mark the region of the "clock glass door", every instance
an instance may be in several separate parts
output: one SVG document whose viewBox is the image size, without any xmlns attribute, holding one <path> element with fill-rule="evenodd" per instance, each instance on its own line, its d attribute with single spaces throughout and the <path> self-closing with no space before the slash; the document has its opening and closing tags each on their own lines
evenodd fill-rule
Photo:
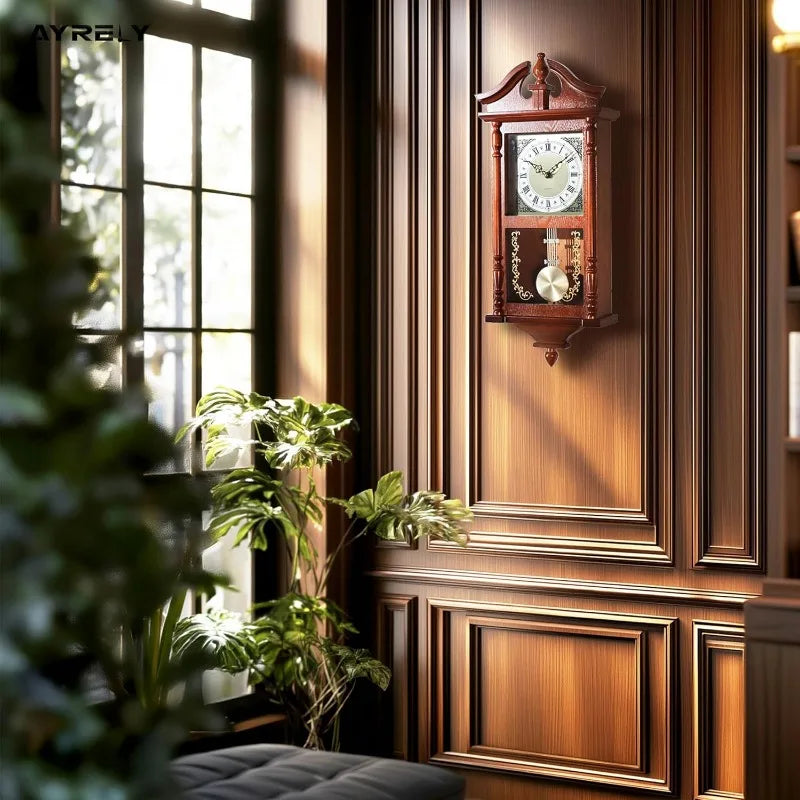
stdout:
<svg viewBox="0 0 800 800">
<path fill-rule="evenodd" d="M 507 278 L 508 282 L 507 295 L 509 302 L 532 304 L 583 304 L 583 272 L 584 254 L 583 228 L 538 227 L 507 230 L 506 251 L 508 255 Z"/>
</svg>

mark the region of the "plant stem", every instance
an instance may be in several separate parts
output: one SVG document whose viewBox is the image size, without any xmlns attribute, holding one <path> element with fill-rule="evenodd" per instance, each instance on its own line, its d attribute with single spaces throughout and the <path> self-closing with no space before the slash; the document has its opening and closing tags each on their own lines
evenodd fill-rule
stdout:
<svg viewBox="0 0 800 800">
<path fill-rule="evenodd" d="M 335 550 L 326 558 L 326 562 L 321 575 L 317 581 L 315 576 L 315 592 L 318 596 L 326 594 L 327 588 L 327 582 L 334 563 L 348 542 L 348 538 L 355 527 L 359 520 L 354 519 L 350 524 L 341 538 Z"/>
<path fill-rule="evenodd" d="M 150 631 L 147 658 L 148 656 L 149 682 L 150 690 L 153 707 L 157 707 L 161 702 L 165 687 L 161 686 L 158 677 L 158 670 L 160 653 L 162 629 L 163 613 L 162 609 L 159 607 L 152 612 L 149 625 Z"/>
</svg>

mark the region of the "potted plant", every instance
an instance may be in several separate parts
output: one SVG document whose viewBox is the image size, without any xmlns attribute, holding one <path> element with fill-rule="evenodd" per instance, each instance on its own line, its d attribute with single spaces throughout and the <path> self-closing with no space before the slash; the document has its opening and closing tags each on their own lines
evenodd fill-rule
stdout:
<svg viewBox="0 0 800 800">
<path fill-rule="evenodd" d="M 405 494 L 401 472 L 391 472 L 381 477 L 376 486 L 348 498 L 324 497 L 318 493 L 314 471 L 352 456 L 342 434 L 354 425 L 352 414 L 340 405 L 327 403 L 315 404 L 301 398 L 277 399 L 220 388 L 203 397 L 198 403 L 196 416 L 179 434 L 179 439 L 202 429 L 206 467 L 247 447 L 253 448 L 257 465 L 230 470 L 213 488 L 209 534 L 216 540 L 231 534 L 234 544 L 265 550 L 271 530 L 277 530 L 288 551 L 288 590 L 281 598 L 255 606 L 253 619 L 246 620 L 223 611 L 189 616 L 176 624 L 173 655 L 178 659 L 202 653 L 215 655 L 217 668 L 233 673 L 248 671 L 250 683 L 259 684 L 284 707 L 295 727 L 304 730 L 306 747 L 339 749 L 339 718 L 357 680 L 363 677 L 385 690 L 391 672 L 366 650 L 348 646 L 347 635 L 357 633 L 344 612 L 327 596 L 328 580 L 335 561 L 354 540 L 369 534 L 388 541 L 408 541 L 424 537 L 466 545 L 465 525 L 472 513 L 459 501 L 430 490 Z M 351 520 L 336 548 L 322 560 L 314 546 L 311 531 L 339 507 Z M 250 439 L 234 435 L 233 431 L 252 430 Z"/>
</svg>

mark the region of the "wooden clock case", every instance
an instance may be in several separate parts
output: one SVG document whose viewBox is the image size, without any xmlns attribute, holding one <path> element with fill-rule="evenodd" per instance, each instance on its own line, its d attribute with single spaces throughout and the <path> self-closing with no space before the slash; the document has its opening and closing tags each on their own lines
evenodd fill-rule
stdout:
<svg viewBox="0 0 800 800">
<path fill-rule="evenodd" d="M 605 327 L 617 323 L 617 315 L 612 313 L 611 232 L 611 123 L 619 117 L 619 112 L 599 105 L 606 87 L 591 85 L 581 80 L 566 66 L 539 53 L 532 70 L 530 61 L 518 64 L 494 89 L 475 96 L 482 108 L 479 117 L 491 125 L 493 236 L 493 288 L 492 313 L 485 318 L 488 323 L 514 323 L 531 336 L 536 347 L 544 348 L 547 361 L 552 366 L 558 358 L 558 350 L 568 348 L 572 337 L 585 328 Z M 507 185 L 509 173 L 505 144 L 510 134 L 575 133 L 583 136 L 583 213 L 527 214 L 511 213 L 506 200 L 517 190 Z M 583 275 L 582 302 L 571 303 L 521 302 L 509 291 L 507 269 L 510 230 L 541 229 L 544 233 L 548 228 L 565 229 L 581 228 L 583 232 L 581 271 Z"/>
</svg>

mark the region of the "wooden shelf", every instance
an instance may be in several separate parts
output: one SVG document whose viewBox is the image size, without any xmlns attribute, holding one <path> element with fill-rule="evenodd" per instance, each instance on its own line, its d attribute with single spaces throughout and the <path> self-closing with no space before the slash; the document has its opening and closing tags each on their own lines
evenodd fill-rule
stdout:
<svg viewBox="0 0 800 800">
<path fill-rule="evenodd" d="M 795 438 L 787 437 L 785 441 L 785 445 L 787 452 L 796 452 L 800 453 L 800 438 Z"/>
<path fill-rule="evenodd" d="M 786 152 L 786 160 L 790 162 L 800 163 L 800 145 L 793 145 L 787 147 Z"/>
<path fill-rule="evenodd" d="M 792 302 L 800 302 L 800 285 L 792 285 L 787 287 L 786 292 L 786 297 L 787 301 Z"/>
<path fill-rule="evenodd" d="M 285 723 L 288 717 L 284 714 L 266 714 L 261 716 L 248 719 L 233 723 L 232 728 L 234 732 L 246 731 L 251 729 Z"/>
</svg>

